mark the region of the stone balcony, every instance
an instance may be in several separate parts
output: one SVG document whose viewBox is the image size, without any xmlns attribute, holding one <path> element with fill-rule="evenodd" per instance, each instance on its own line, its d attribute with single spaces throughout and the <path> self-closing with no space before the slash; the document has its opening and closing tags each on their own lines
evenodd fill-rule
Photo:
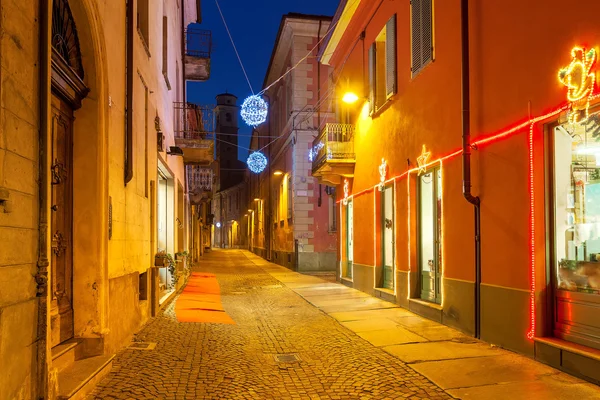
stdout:
<svg viewBox="0 0 600 400">
<path fill-rule="evenodd" d="M 312 175 L 318 179 L 320 183 L 330 185 L 338 185 L 342 183 L 343 178 L 352 178 L 354 175 L 354 167 L 356 162 L 354 148 L 354 135 L 355 127 L 351 124 L 327 123 L 319 135 L 313 142 L 312 148 L 309 153 L 309 157 L 312 162 Z"/>
<path fill-rule="evenodd" d="M 204 30 L 193 28 L 188 28 L 185 33 L 186 42 L 185 43 L 185 79 L 191 81 L 204 81 L 208 80 L 210 76 L 211 66 L 212 36 L 212 31 Z"/>
</svg>

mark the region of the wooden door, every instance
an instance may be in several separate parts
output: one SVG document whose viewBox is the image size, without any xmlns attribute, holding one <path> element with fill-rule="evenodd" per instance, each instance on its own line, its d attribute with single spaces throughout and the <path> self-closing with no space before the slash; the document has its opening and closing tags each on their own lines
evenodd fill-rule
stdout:
<svg viewBox="0 0 600 400">
<path fill-rule="evenodd" d="M 441 304 L 441 220 L 442 216 L 441 201 L 441 172 L 439 168 L 428 172 L 420 176 L 419 181 L 419 254 L 421 299 L 440 304 Z"/>
<path fill-rule="evenodd" d="M 50 232 L 52 241 L 51 262 L 51 342 L 52 347 L 73 337 L 74 333 L 73 320 L 73 302 L 72 279 L 73 275 L 72 260 L 72 138 L 73 109 L 65 102 L 53 94 L 52 99 L 52 118 L 51 159 L 51 210 Z"/>
<path fill-rule="evenodd" d="M 354 254 L 353 245 L 353 202 L 348 200 L 347 207 L 347 212 L 346 235 L 346 250 L 347 258 L 346 277 L 352 279 L 353 275 L 353 252 Z"/>
<path fill-rule="evenodd" d="M 389 289 L 394 289 L 394 242 L 395 244 L 394 231 L 393 187 L 389 186 L 384 189 L 382 196 L 382 233 L 383 255 L 383 287 Z"/>
</svg>

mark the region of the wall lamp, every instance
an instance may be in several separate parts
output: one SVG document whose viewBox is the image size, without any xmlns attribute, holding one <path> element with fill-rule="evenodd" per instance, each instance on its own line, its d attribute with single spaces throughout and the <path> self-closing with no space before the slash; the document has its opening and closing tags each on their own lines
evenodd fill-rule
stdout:
<svg viewBox="0 0 600 400">
<path fill-rule="evenodd" d="M 279 170 L 275 170 L 273 173 L 273 175 L 278 176 L 279 176 L 283 175 L 283 171 Z"/>
<path fill-rule="evenodd" d="M 355 93 L 351 92 L 347 92 L 343 95 L 342 100 L 342 101 L 348 104 L 352 104 L 356 102 L 359 98 Z"/>
</svg>

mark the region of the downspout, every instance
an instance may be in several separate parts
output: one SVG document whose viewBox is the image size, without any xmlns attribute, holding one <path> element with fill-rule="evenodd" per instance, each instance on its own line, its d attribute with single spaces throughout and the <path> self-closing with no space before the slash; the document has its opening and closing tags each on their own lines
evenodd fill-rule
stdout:
<svg viewBox="0 0 600 400">
<path fill-rule="evenodd" d="M 466 200 L 474 206 L 475 262 L 475 284 L 474 293 L 475 311 L 474 337 L 480 338 L 481 325 L 480 320 L 481 311 L 480 307 L 481 299 L 480 293 L 481 277 L 481 237 L 480 214 L 480 198 L 471 194 L 471 160 L 470 115 L 470 95 L 469 46 L 469 33 L 468 0 L 461 0 L 461 24 L 462 60 L 461 64 L 462 82 L 462 153 L 463 175 L 463 195 Z"/>
<path fill-rule="evenodd" d="M 318 120 L 317 129 L 317 137 L 319 136 L 321 127 L 321 109 L 320 105 L 321 95 L 320 91 L 321 87 L 321 73 L 320 69 L 321 63 L 316 59 L 317 65 L 317 103 L 319 106 L 317 109 L 317 116 Z M 318 47 L 317 54 L 319 54 L 321 46 L 320 45 L 320 36 L 322 24 L 322 20 L 319 20 L 318 39 Z M 318 207 L 321 207 L 322 203 L 322 186 L 323 185 L 319 184 L 319 190 Z"/>
<path fill-rule="evenodd" d="M 272 174 L 271 168 L 272 162 L 271 154 L 272 150 L 272 143 L 268 147 L 268 161 L 269 159 L 268 168 L 268 201 L 269 207 L 267 208 L 269 211 L 269 218 L 267 218 L 267 222 L 269 225 L 267 231 L 268 235 L 267 244 L 267 261 L 272 261 L 273 239 L 273 221 L 270 221 L 271 216 L 274 215 L 273 211 L 273 207 L 271 194 Z M 271 131 L 271 125 L 270 121 L 271 109 L 271 101 L 270 97 L 266 93 L 262 95 L 268 99 L 268 114 L 269 118 L 267 122 L 267 135 L 270 141 Z"/>
<path fill-rule="evenodd" d="M 37 382 L 34 383 L 36 388 L 36 398 L 44 399 L 49 397 L 49 387 L 48 376 L 49 366 L 48 355 L 50 351 L 48 341 L 49 329 L 48 308 L 49 300 L 48 287 L 49 273 L 48 268 L 50 263 L 48 258 L 49 246 L 48 240 L 49 236 L 48 230 L 50 209 L 48 202 L 50 198 L 50 158 L 49 154 L 50 148 L 49 138 L 51 129 L 51 113 L 50 109 L 51 99 L 51 56 L 52 52 L 51 39 L 52 13 L 53 0 L 45 2 L 40 2 L 40 44 L 39 48 L 40 68 L 40 107 L 39 156 L 39 227 L 37 271 L 35 278 L 37 285 L 38 308 L 37 335 L 37 359 L 36 368 Z"/>
<path fill-rule="evenodd" d="M 125 173 L 124 182 L 126 186 L 133 178 L 133 53 L 134 31 L 134 9 L 133 0 L 127 0 L 126 32 L 126 90 L 125 94 L 126 98 L 126 126 L 125 145 L 126 149 L 125 164 Z"/>
</svg>

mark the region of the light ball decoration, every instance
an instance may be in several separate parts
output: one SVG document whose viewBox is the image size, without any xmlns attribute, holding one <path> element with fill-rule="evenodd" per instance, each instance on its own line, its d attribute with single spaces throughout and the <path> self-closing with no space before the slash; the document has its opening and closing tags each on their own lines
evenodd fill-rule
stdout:
<svg viewBox="0 0 600 400">
<path fill-rule="evenodd" d="M 267 117 L 268 111 L 268 105 L 259 95 L 253 95 L 246 98 L 243 103 L 241 109 L 241 117 L 248 125 L 253 126 L 257 126 L 265 122 Z"/>
<path fill-rule="evenodd" d="M 267 159 L 262 153 L 258 152 L 254 152 L 249 155 L 247 160 L 247 164 L 250 170 L 254 173 L 261 173 L 266 168 L 267 164 Z"/>
</svg>

